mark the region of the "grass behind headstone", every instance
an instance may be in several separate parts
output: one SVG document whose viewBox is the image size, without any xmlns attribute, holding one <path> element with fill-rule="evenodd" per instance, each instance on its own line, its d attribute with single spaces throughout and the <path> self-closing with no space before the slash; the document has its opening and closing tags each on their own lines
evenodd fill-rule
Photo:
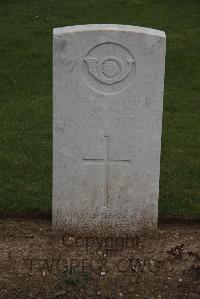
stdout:
<svg viewBox="0 0 200 299">
<path fill-rule="evenodd" d="M 164 30 L 167 36 L 167 48 L 162 145 L 160 191 L 160 215 L 171 216 L 185 216 L 200 217 L 200 121 L 199 76 L 200 62 L 199 58 L 200 40 L 200 4 L 198 0 L 125 0 L 87 0 L 83 1 L 73 0 L 28 0 L 1 0 L 0 7 L 0 120 L 0 208 L 0 212 L 41 210 L 48 213 L 51 209 L 52 179 L 52 34 L 52 28 L 77 24 L 100 23 L 128 24 L 149 27 Z"/>
</svg>

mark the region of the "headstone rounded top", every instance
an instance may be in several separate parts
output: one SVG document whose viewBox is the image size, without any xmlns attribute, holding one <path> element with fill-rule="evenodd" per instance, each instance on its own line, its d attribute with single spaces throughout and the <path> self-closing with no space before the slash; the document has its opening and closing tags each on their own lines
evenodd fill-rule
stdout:
<svg viewBox="0 0 200 299">
<path fill-rule="evenodd" d="M 87 24 L 85 25 L 78 25 L 62 27 L 58 28 L 54 28 L 53 33 L 58 36 L 63 34 L 68 33 L 87 31 L 117 31 L 134 32 L 140 34 L 144 34 L 156 36 L 165 38 L 166 36 L 164 31 L 143 27 L 129 25 L 113 24 Z"/>
</svg>

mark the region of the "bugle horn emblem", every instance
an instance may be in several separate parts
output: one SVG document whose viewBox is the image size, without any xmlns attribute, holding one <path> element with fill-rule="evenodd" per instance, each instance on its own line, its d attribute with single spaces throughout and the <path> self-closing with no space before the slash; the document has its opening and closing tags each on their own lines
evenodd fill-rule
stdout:
<svg viewBox="0 0 200 299">
<path fill-rule="evenodd" d="M 130 58 L 126 59 L 125 63 L 121 63 L 123 62 L 118 58 L 114 57 L 108 57 L 100 61 L 97 58 L 93 57 L 86 57 L 85 60 L 88 66 L 88 70 L 89 72 L 94 78 L 102 83 L 110 85 L 111 84 L 122 81 L 123 80 L 128 76 L 132 69 L 134 62 L 134 60 Z"/>
</svg>

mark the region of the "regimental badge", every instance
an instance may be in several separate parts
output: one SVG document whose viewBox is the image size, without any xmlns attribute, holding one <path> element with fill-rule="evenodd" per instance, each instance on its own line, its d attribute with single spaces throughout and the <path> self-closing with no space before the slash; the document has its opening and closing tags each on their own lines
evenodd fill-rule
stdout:
<svg viewBox="0 0 200 299">
<path fill-rule="evenodd" d="M 105 93 L 115 93 L 120 91 L 129 86 L 135 74 L 136 67 L 135 60 L 132 54 L 123 46 L 113 43 L 110 42 L 106 43 L 100 44 L 94 47 L 89 51 L 84 59 L 83 64 L 83 71 L 84 77 L 89 86 L 98 91 Z"/>
</svg>

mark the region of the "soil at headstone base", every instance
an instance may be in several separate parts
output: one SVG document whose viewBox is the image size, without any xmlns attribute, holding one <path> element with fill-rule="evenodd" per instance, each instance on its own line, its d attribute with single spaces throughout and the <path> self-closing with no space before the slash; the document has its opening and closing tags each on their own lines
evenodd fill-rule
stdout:
<svg viewBox="0 0 200 299">
<path fill-rule="evenodd" d="M 51 235 L 51 223 L 47 220 L 35 220 L 0 219 L 0 298 L 85 298 L 168 298 L 200 298 L 200 230 L 199 224 L 187 225 L 160 225 L 156 233 L 132 237 L 125 235 L 120 238 L 110 237 L 75 236 L 67 234 L 56 238 Z"/>
</svg>

